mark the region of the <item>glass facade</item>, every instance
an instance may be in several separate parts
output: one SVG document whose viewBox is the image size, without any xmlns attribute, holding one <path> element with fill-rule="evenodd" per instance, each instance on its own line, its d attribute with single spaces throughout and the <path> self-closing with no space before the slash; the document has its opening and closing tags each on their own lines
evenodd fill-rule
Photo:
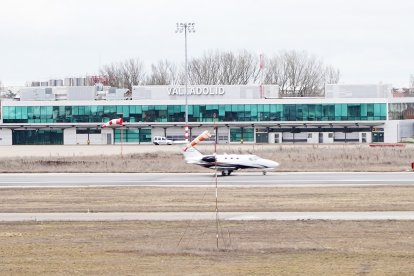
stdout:
<svg viewBox="0 0 414 276">
<path fill-rule="evenodd" d="M 390 104 L 389 105 L 389 119 L 392 120 L 397 120 L 414 119 L 414 103 L 392 103 Z"/>
<path fill-rule="evenodd" d="M 254 128 L 230 128 L 230 142 L 254 142 Z"/>
<path fill-rule="evenodd" d="M 355 103 L 349 104 L 239 104 L 205 105 L 188 105 L 190 122 L 213 122 L 215 112 L 218 122 L 233 122 L 237 121 L 244 122 L 277 121 L 340 121 L 363 120 L 386 120 L 386 103 L 363 104 Z M 121 117 L 127 122 L 185 122 L 185 105 L 98 105 L 96 106 L 3 106 L 3 123 L 97 123 L 106 122 L 112 119 Z"/>
<path fill-rule="evenodd" d="M 12 145 L 50 145 L 52 144 L 57 145 L 63 145 L 63 130 L 12 130 Z"/>
<path fill-rule="evenodd" d="M 118 128 L 114 130 L 114 143 L 120 143 L 122 139 L 123 144 L 124 143 L 134 143 L 151 142 L 151 129 L 133 129 L 135 128 L 122 129 L 122 130 Z"/>
</svg>

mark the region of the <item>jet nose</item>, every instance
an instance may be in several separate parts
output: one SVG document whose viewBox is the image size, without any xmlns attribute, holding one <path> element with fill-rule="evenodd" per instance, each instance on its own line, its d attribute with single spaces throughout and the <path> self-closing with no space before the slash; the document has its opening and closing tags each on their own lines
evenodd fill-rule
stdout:
<svg viewBox="0 0 414 276">
<path fill-rule="evenodd" d="M 265 159 L 264 162 L 266 167 L 269 168 L 275 168 L 279 166 L 279 163 L 272 160 Z"/>
<path fill-rule="evenodd" d="M 269 167 L 278 167 L 279 165 L 279 163 L 274 161 L 269 161 L 271 162 L 271 166 Z"/>
</svg>

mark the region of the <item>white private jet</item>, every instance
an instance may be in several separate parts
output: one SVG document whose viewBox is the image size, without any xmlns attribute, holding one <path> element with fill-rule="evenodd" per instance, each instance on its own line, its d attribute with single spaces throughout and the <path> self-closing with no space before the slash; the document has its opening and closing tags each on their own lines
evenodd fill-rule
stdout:
<svg viewBox="0 0 414 276">
<path fill-rule="evenodd" d="M 250 168 L 261 169 L 264 176 L 267 171 L 275 169 L 280 164 L 276 162 L 271 160 L 261 158 L 255 155 L 245 154 L 232 154 L 204 155 L 194 148 L 197 143 L 211 136 L 206 130 L 199 136 L 195 139 L 182 150 L 185 159 L 187 163 L 199 165 L 208 168 L 212 169 L 216 169 L 221 172 L 222 176 L 227 176 L 231 174 L 234 170 L 245 169 Z"/>
</svg>

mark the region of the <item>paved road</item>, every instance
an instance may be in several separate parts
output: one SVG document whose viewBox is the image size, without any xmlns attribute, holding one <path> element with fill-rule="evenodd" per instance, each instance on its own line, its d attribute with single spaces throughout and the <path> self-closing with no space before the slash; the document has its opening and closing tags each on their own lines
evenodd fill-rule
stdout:
<svg viewBox="0 0 414 276">
<path fill-rule="evenodd" d="M 161 174 L 155 173 L 141 174 L 137 173 L 131 174 L 83 174 L 0 174 L 0 188 L 20 188 L 39 187 L 43 188 L 94 187 L 150 186 L 165 187 L 173 186 L 186 187 L 204 187 L 210 185 L 215 185 L 213 174 Z M 404 185 L 414 185 L 414 173 L 409 172 L 395 173 L 292 173 L 274 172 L 264 176 L 259 172 L 255 173 L 240 173 L 227 177 L 219 177 L 219 186 L 258 187 L 314 187 L 337 186 Z M 133 220 L 215 220 L 215 213 L 203 212 L 170 212 L 166 213 L 156 212 L 152 213 L 0 213 L 0 221 L 110 221 Z M 414 220 L 414 211 L 394 211 L 392 212 L 226 212 L 220 213 L 220 219 L 227 220 Z"/>
<path fill-rule="evenodd" d="M 0 188 L 59 187 L 103 187 L 126 186 L 160 186 L 199 187 L 211 185 L 215 185 L 215 179 L 213 173 L 193 173 L 189 174 L 177 173 L 122 173 L 118 174 L 114 173 L 106 174 L 99 173 L 93 174 L 82 173 L 78 174 L 70 173 L 65 173 L 41 174 L 38 173 L 34 174 L 0 174 Z M 222 186 L 245 187 L 272 187 L 276 186 L 285 187 L 357 186 L 386 185 L 414 185 L 414 172 L 402 172 L 380 173 L 373 172 L 367 173 L 345 173 L 341 172 L 327 173 L 318 172 L 308 173 L 294 173 L 272 172 L 264 177 L 259 171 L 250 173 L 242 172 L 236 172 L 234 175 L 226 177 L 218 177 L 218 184 Z"/>
<path fill-rule="evenodd" d="M 115 221 L 142 220 L 169 221 L 192 220 L 215 220 L 215 212 L 164 212 L 142 213 L 121 213 L 0 213 L 0 221 L 7 222 L 32 221 Z M 219 220 L 249 221 L 254 220 L 414 220 L 414 211 L 389 211 L 387 212 L 225 212 L 219 213 Z"/>
</svg>

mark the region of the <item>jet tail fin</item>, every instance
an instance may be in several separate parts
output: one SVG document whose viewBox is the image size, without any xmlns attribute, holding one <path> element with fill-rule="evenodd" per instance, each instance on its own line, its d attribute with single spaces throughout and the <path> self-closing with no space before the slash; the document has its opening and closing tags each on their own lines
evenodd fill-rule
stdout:
<svg viewBox="0 0 414 276">
<path fill-rule="evenodd" d="M 200 162 L 203 156 L 203 154 L 198 151 L 198 150 L 191 146 L 189 146 L 182 150 L 185 160 L 188 163 L 195 163 Z"/>
</svg>

